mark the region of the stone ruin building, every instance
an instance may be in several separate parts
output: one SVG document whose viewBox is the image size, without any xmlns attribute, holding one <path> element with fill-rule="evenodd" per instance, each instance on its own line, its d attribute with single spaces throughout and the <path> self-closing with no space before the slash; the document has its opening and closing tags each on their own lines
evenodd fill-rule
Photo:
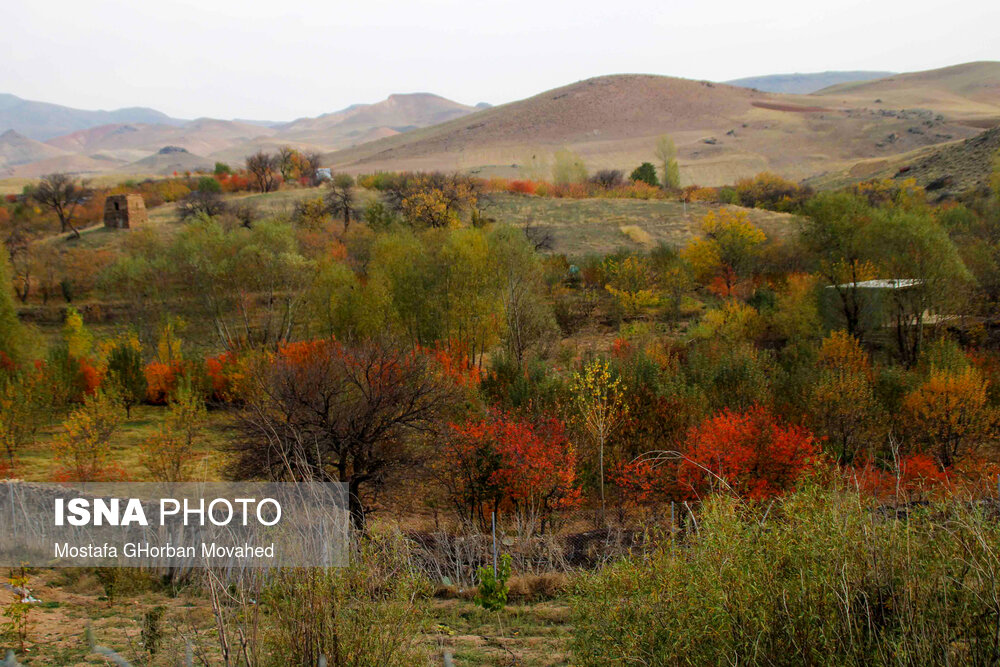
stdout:
<svg viewBox="0 0 1000 667">
<path fill-rule="evenodd" d="M 143 197 L 137 194 L 127 194 L 123 195 L 111 195 L 106 198 L 104 213 L 104 223 L 106 228 L 121 229 L 126 229 L 146 223 L 148 219 Z"/>
</svg>

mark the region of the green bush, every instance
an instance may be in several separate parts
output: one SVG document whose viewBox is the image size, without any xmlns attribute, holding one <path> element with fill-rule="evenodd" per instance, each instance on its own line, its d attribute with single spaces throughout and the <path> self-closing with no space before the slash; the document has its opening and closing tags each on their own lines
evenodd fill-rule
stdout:
<svg viewBox="0 0 1000 667">
<path fill-rule="evenodd" d="M 510 555 L 504 554 L 500 559 L 497 572 L 495 574 L 492 567 L 479 567 L 478 574 L 480 582 L 478 592 L 474 599 L 475 603 L 488 611 L 501 611 L 506 605 L 509 591 L 507 583 L 510 576 L 512 559 Z"/>
<path fill-rule="evenodd" d="M 212 177 L 204 176 L 198 180 L 197 187 L 197 192 L 212 193 L 221 193 L 221 186 L 218 180 Z"/>
<path fill-rule="evenodd" d="M 1000 657 L 997 629 L 1000 622 L 1000 563 L 996 557 L 1000 536 L 995 514 L 957 503 L 933 507 L 909 507 L 904 517 L 867 506 L 856 493 L 808 488 L 771 507 L 748 507 L 731 498 L 717 497 L 710 502 L 687 538 L 669 541 L 646 561 L 630 560 L 581 578 L 573 599 L 575 653 L 580 665 L 851 665 L 996 664 Z"/>
</svg>

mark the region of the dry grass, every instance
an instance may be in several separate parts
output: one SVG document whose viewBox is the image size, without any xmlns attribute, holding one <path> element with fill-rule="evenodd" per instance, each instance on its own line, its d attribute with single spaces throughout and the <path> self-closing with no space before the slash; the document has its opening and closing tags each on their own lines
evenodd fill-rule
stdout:
<svg viewBox="0 0 1000 667">
<path fill-rule="evenodd" d="M 618 229 L 635 244 L 649 248 L 655 246 L 655 242 L 652 236 L 646 231 L 637 225 L 623 225 Z"/>
<path fill-rule="evenodd" d="M 682 246 L 698 234 L 700 221 L 706 213 L 720 205 L 701 203 L 684 204 L 676 201 L 623 199 L 557 199 L 516 195 L 496 195 L 488 215 L 499 222 L 519 226 L 539 226 L 552 232 L 555 252 L 575 257 L 589 253 L 608 253 L 620 248 L 645 251 L 661 242 L 673 246 Z M 796 230 L 796 216 L 757 209 L 746 209 L 752 221 L 763 229 L 768 236 L 785 237 Z"/>
</svg>

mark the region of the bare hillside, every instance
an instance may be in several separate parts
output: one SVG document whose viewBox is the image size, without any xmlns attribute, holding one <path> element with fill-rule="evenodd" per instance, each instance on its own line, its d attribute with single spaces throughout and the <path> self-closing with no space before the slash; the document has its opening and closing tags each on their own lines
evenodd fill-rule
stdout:
<svg viewBox="0 0 1000 667">
<path fill-rule="evenodd" d="M 861 105 L 877 105 L 885 108 L 898 107 L 914 107 L 929 108 L 952 119 L 981 127 L 992 127 L 1000 122 L 1000 62 L 982 61 L 926 71 L 900 74 L 877 80 L 841 84 L 819 91 L 817 95 L 832 100 L 839 100 L 842 104 Z"/>
<path fill-rule="evenodd" d="M 776 95 L 728 85 L 649 75 L 614 75 L 583 81 L 517 102 L 493 108 L 437 126 L 392 137 L 327 155 L 327 162 L 333 167 L 357 172 L 384 169 L 461 169 L 485 174 L 526 175 L 563 146 L 579 152 L 591 169 L 608 167 L 630 169 L 642 161 L 652 160 L 656 136 L 668 132 L 677 144 L 684 183 L 721 184 L 768 169 L 790 178 L 802 179 L 830 169 L 846 168 L 859 160 L 885 157 L 976 135 L 965 114 L 958 119 L 937 111 L 929 104 L 935 99 L 928 88 L 928 104 L 903 107 L 846 101 L 832 95 Z M 976 91 L 979 101 L 969 98 L 967 107 L 988 104 L 989 95 Z"/>
<path fill-rule="evenodd" d="M 13 130 L 9 130 L 0 135 L 0 168 L 8 168 L 32 162 L 51 158 L 66 155 L 65 151 L 31 139 Z"/>
</svg>

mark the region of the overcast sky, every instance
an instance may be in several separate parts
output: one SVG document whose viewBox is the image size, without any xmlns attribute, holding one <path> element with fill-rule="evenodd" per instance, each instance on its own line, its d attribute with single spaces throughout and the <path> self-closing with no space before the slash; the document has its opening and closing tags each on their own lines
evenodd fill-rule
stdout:
<svg viewBox="0 0 1000 667">
<path fill-rule="evenodd" d="M 637 72 L 717 80 L 773 73 L 855 69 L 913 71 L 977 60 L 1000 60 L 1000 0 L 826 0 L 693 0 L 616 1 L 478 0 L 122 0 L 3 0 L 0 92 L 87 109 L 149 106 L 180 118 L 209 117 L 285 120 L 337 110 L 353 103 L 377 101 L 397 92 L 433 92 L 466 104 L 508 102 L 599 74 Z"/>
</svg>

